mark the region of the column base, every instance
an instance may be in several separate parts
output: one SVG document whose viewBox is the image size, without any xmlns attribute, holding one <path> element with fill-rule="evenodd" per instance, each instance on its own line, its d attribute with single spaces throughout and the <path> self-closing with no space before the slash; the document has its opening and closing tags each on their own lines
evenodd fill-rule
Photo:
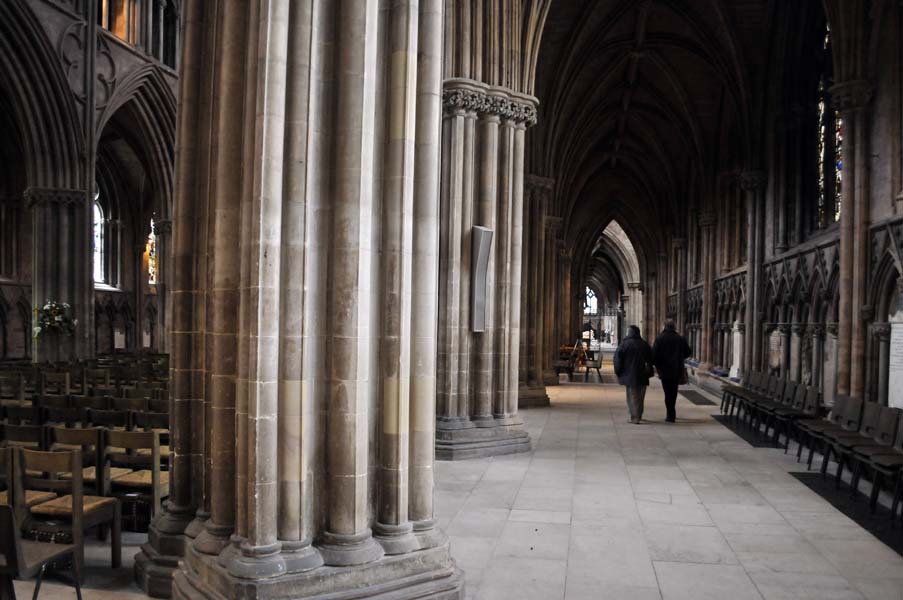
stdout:
<svg viewBox="0 0 903 600">
<path fill-rule="evenodd" d="M 468 429 L 445 429 L 442 422 L 437 423 L 436 438 L 436 460 L 458 460 L 527 452 L 532 448 L 529 436 L 524 429 L 522 421 L 518 420 L 513 424 L 505 425 L 496 421 L 495 427 L 475 427 Z"/>
<path fill-rule="evenodd" d="M 550 406 L 550 399 L 546 392 L 545 385 L 523 386 L 518 389 L 518 409 L 547 407 Z"/>
<path fill-rule="evenodd" d="M 350 567 L 321 567 L 302 573 L 291 573 L 259 579 L 242 579 L 235 577 L 220 565 L 216 558 L 202 554 L 190 547 L 173 580 L 173 599 L 178 600 L 278 600 L 328 598 L 332 600 L 354 600 L 362 598 L 373 598 L 379 600 L 460 600 L 464 598 L 464 577 L 449 554 L 447 539 L 442 546 L 395 556 L 386 556 L 367 564 Z"/>
<path fill-rule="evenodd" d="M 560 384 L 559 377 L 558 373 L 554 370 L 544 370 L 542 380 L 544 386 L 558 385 Z"/>
<path fill-rule="evenodd" d="M 170 598 L 173 574 L 178 567 L 178 563 L 184 555 L 190 538 L 185 535 L 184 530 L 191 522 L 191 515 L 181 519 L 179 515 L 165 511 L 150 525 L 147 542 L 141 546 L 141 551 L 135 556 L 134 577 L 137 584 L 147 595 L 156 598 Z"/>
</svg>

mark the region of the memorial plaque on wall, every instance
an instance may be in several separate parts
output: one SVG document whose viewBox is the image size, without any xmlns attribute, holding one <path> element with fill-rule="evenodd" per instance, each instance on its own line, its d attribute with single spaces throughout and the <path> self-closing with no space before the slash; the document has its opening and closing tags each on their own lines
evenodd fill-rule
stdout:
<svg viewBox="0 0 903 600">
<path fill-rule="evenodd" d="M 891 329 L 889 353 L 889 361 L 888 404 L 892 407 L 903 408 L 903 322 L 891 323 Z"/>
<path fill-rule="evenodd" d="M 776 330 L 771 333 L 769 340 L 769 367 L 774 370 L 780 369 L 781 365 L 781 349 L 782 337 L 778 330 Z"/>
</svg>

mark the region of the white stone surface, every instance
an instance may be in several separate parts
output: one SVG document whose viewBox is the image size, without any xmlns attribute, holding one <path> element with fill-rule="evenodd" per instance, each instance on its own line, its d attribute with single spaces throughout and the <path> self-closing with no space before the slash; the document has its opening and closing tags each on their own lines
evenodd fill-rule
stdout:
<svg viewBox="0 0 903 600">
<path fill-rule="evenodd" d="M 892 407 L 903 408 L 903 322 L 891 323 L 891 331 L 889 351 L 888 390 L 888 404 Z"/>
<path fill-rule="evenodd" d="M 439 520 L 447 524 L 453 555 L 465 571 L 467 598 L 484 600 L 529 599 L 729 600 L 838 599 L 902 598 L 903 560 L 787 473 L 801 468 L 780 450 L 753 448 L 709 417 L 718 407 L 695 406 L 679 398 L 677 425 L 664 424 L 663 394 L 655 381 L 647 392 L 646 424 L 628 424 L 623 388 L 612 385 L 565 385 L 549 389 L 552 407 L 521 411 L 536 448 L 529 454 L 436 464 Z M 845 563 L 846 548 L 855 549 L 855 560 Z"/>
</svg>

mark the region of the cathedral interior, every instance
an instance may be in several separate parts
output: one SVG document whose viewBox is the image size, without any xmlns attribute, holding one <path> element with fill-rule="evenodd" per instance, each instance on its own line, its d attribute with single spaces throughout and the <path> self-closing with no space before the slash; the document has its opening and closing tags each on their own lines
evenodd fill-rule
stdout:
<svg viewBox="0 0 903 600">
<path fill-rule="evenodd" d="M 786 599 L 903 600 L 903 69 L 903 2 L 886 0 L 5 0 L 0 3 L 0 597 L 73 598 L 78 583 L 85 598 L 264 599 Z M 652 377 L 643 422 L 632 424 L 611 358 L 633 325 L 651 345 L 667 320 L 690 344 L 676 423 L 665 422 L 662 384 Z"/>
</svg>

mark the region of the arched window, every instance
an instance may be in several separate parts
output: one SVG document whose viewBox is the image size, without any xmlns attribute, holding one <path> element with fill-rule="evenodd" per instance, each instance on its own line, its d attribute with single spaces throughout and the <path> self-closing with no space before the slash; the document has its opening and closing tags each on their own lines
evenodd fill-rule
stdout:
<svg viewBox="0 0 903 600">
<path fill-rule="evenodd" d="M 104 242 L 104 213 L 96 195 L 93 207 L 93 233 L 92 237 L 93 243 L 93 275 L 95 283 L 103 283 L 106 281 L 104 263 L 105 263 Z"/>
<path fill-rule="evenodd" d="M 147 238 L 146 246 L 148 283 L 153 285 L 157 283 L 158 265 L 157 260 L 156 237 L 154 230 L 155 225 L 153 219 L 150 220 L 150 232 Z"/>
<path fill-rule="evenodd" d="M 816 228 L 821 229 L 839 221 L 841 208 L 842 157 L 843 141 L 843 124 L 840 114 L 832 107 L 830 90 L 833 83 L 833 57 L 830 27 L 826 27 L 825 34 L 822 43 L 817 102 L 817 201 Z"/>
<path fill-rule="evenodd" d="M 598 310 L 598 300 L 594 292 L 590 287 L 586 287 L 585 303 L 584 310 L 584 314 L 591 315 L 597 314 Z"/>
</svg>

